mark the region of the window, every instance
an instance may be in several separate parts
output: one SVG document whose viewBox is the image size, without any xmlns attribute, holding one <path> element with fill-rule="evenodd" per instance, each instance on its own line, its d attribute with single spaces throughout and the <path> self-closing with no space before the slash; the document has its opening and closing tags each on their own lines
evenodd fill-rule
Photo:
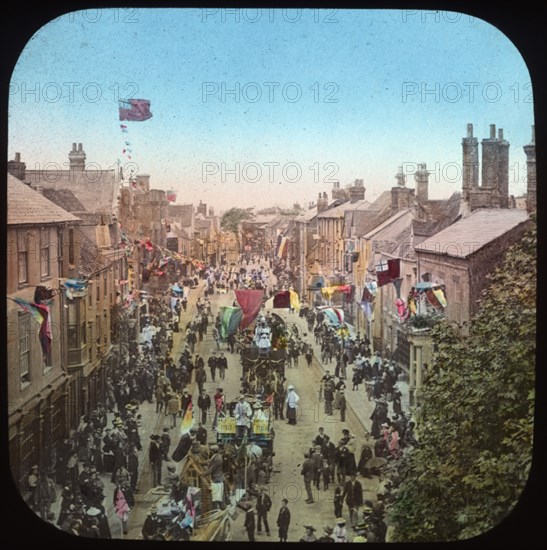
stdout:
<svg viewBox="0 0 547 550">
<path fill-rule="evenodd" d="M 74 302 L 68 302 L 68 349 L 77 349 L 80 347 L 79 330 L 79 326 L 78 303 Z"/>
<path fill-rule="evenodd" d="M 20 368 L 20 374 L 21 384 L 25 384 L 30 382 L 30 315 L 26 313 L 19 315 L 19 321 L 18 325 L 19 333 L 19 346 Z"/>
<path fill-rule="evenodd" d="M 108 295 L 108 273 L 105 271 L 103 275 L 103 296 L 106 298 Z"/>
<path fill-rule="evenodd" d="M 40 235 L 40 261 L 41 275 L 42 279 L 50 276 L 50 234 L 49 227 L 41 228 Z"/>
<path fill-rule="evenodd" d="M 17 234 L 17 240 L 18 280 L 19 284 L 23 284 L 28 282 L 28 254 L 27 235 L 25 231 L 19 231 Z"/>
<path fill-rule="evenodd" d="M 101 276 L 97 275 L 96 280 L 96 303 L 98 304 L 100 300 L 100 277 Z"/>
</svg>

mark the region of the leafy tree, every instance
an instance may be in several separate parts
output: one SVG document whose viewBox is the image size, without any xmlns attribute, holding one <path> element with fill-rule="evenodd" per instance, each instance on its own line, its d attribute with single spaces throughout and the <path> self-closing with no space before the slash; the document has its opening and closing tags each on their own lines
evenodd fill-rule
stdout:
<svg viewBox="0 0 547 550">
<path fill-rule="evenodd" d="M 419 447 L 409 450 L 401 461 L 398 471 L 398 487 L 392 492 L 393 503 L 388 517 L 394 526 L 393 541 L 450 541 L 466 539 L 486 532 L 503 520 L 516 505 L 527 481 L 532 461 L 536 330 L 536 227 L 533 219 L 531 227 L 520 241 L 508 250 L 503 264 L 490 275 L 490 286 L 483 294 L 478 312 L 468 328 L 442 322 L 431 330 L 436 351 L 434 363 L 424 377 L 424 387 L 420 398 L 422 422 L 419 427 Z"/>
<path fill-rule="evenodd" d="M 220 224 L 222 229 L 231 232 L 235 235 L 238 251 L 241 251 L 240 240 L 240 222 L 253 218 L 253 208 L 242 209 L 237 207 L 233 207 L 225 212 L 222 216 Z"/>
</svg>

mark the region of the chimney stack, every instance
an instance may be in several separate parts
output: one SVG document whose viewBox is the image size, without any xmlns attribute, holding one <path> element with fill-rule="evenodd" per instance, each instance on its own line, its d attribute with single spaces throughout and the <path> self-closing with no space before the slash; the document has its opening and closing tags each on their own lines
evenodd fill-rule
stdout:
<svg viewBox="0 0 547 550">
<path fill-rule="evenodd" d="M 349 188 L 349 193 L 350 203 L 354 203 L 360 200 L 364 200 L 365 196 L 365 188 L 362 179 L 356 179 L 353 186 Z"/>
<path fill-rule="evenodd" d="M 503 129 L 499 128 L 498 133 L 498 181 L 499 203 L 499 208 L 510 208 L 509 199 L 509 142 L 503 138 Z"/>
<path fill-rule="evenodd" d="M 318 214 L 324 211 L 328 208 L 328 197 L 326 193 L 321 194 L 321 193 L 318 194 L 317 207 L 317 214 Z"/>
<path fill-rule="evenodd" d="M 532 134 L 531 143 L 523 147 L 525 153 L 527 158 L 527 189 L 526 206 L 529 213 L 536 211 L 537 205 L 537 191 L 536 168 L 535 132 L 535 127 L 532 125 Z"/>
<path fill-rule="evenodd" d="M 84 150 L 83 152 L 82 143 L 78 144 L 78 150 L 75 142 L 72 145 L 72 150 L 69 154 L 69 160 L 70 170 L 73 171 L 83 172 L 85 169 L 85 164 L 86 156 Z"/>
<path fill-rule="evenodd" d="M 15 159 L 8 161 L 8 173 L 22 181 L 25 182 L 26 176 L 26 164 L 23 162 L 21 162 L 21 156 L 19 152 L 15 152 Z"/>
<path fill-rule="evenodd" d="M 426 163 L 421 163 L 418 165 L 418 169 L 414 176 L 416 184 L 416 195 L 419 201 L 423 203 L 428 201 L 428 180 L 430 173 L 426 169 Z"/>
<path fill-rule="evenodd" d="M 406 177 L 404 173 L 403 174 L 402 166 L 398 166 L 398 172 L 395 176 L 398 185 L 402 187 L 404 187 L 406 182 Z"/>
<path fill-rule="evenodd" d="M 470 192 L 478 188 L 479 180 L 479 166 L 478 143 L 477 138 L 473 137 L 473 124 L 469 123 L 467 125 L 467 137 L 462 139 L 463 159 L 462 195 L 463 201 L 468 203 L 470 199 Z"/>
<path fill-rule="evenodd" d="M 333 187 L 331 192 L 332 196 L 332 200 L 339 200 L 337 199 L 345 200 L 346 198 L 345 192 L 344 190 L 340 188 L 340 184 L 339 181 L 337 181 L 333 183 Z"/>
<path fill-rule="evenodd" d="M 490 124 L 490 137 L 482 140 L 482 174 L 481 185 L 482 189 L 487 189 L 491 190 L 498 189 L 498 141 L 496 138 L 496 129 L 495 124 Z"/>
</svg>

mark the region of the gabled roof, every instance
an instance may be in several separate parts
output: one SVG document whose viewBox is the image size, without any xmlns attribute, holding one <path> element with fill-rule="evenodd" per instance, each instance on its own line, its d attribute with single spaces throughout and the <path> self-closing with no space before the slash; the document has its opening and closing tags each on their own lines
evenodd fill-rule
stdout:
<svg viewBox="0 0 547 550">
<path fill-rule="evenodd" d="M 433 235 L 446 228 L 457 220 L 460 212 L 461 194 L 455 191 L 450 198 L 446 200 L 430 200 L 420 205 L 427 216 L 426 220 L 414 219 L 414 234 L 428 237 Z"/>
<path fill-rule="evenodd" d="M 62 222 L 76 222 L 81 220 L 45 197 L 12 175 L 8 174 L 7 182 L 8 186 L 7 193 L 7 225 L 25 225 L 44 224 Z"/>
<path fill-rule="evenodd" d="M 527 222 L 529 218 L 527 212 L 519 209 L 481 209 L 474 212 L 468 217 L 457 222 L 422 242 L 415 247 L 416 252 L 426 252 L 446 256 L 466 258 L 501 236 L 515 228 Z"/>
<path fill-rule="evenodd" d="M 364 239 L 371 239 L 375 237 L 379 233 L 388 227 L 396 221 L 405 216 L 409 216 L 411 220 L 412 215 L 412 211 L 409 209 L 403 209 L 387 219 L 379 225 L 364 235 Z"/>
</svg>

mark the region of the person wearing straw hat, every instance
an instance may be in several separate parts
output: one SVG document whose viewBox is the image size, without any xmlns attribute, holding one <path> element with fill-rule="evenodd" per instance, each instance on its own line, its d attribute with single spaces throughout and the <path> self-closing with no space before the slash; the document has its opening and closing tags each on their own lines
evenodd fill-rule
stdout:
<svg viewBox="0 0 547 550">
<path fill-rule="evenodd" d="M 317 538 L 314 533 L 316 530 L 313 526 L 309 525 L 304 525 L 305 530 L 305 534 L 300 538 L 299 542 L 317 542 Z"/>
<path fill-rule="evenodd" d="M 300 399 L 298 395 L 295 391 L 294 387 L 291 383 L 287 388 L 288 392 L 286 399 L 286 415 L 288 420 L 288 424 L 296 425 L 296 413 L 298 405 L 299 399 Z"/>
<path fill-rule="evenodd" d="M 336 519 L 336 526 L 334 529 L 333 535 L 336 542 L 347 542 L 347 537 L 346 522 L 344 518 L 340 517 Z"/>
</svg>

